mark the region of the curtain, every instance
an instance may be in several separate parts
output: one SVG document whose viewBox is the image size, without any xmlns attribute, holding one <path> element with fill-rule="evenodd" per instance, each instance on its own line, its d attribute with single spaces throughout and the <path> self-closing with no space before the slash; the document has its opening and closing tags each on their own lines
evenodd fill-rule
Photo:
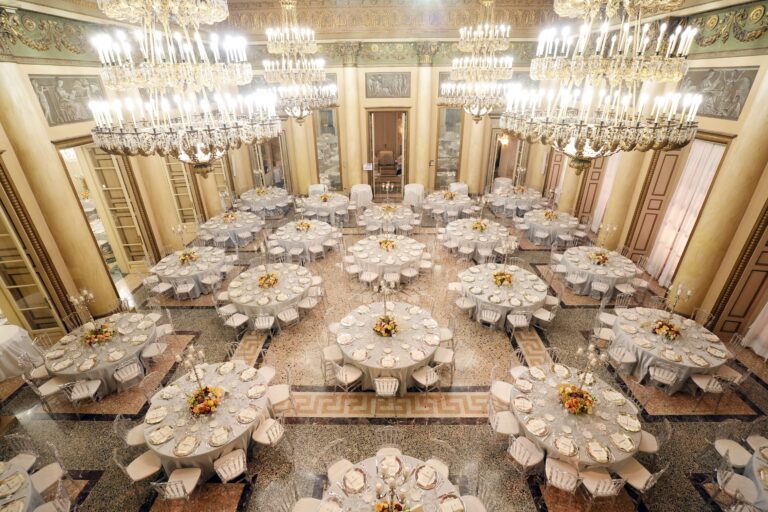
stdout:
<svg viewBox="0 0 768 512">
<path fill-rule="evenodd" d="M 755 353 L 762 357 L 768 357 L 768 303 L 766 303 L 754 321 L 749 328 L 747 334 L 744 339 L 744 345 L 753 349 Z"/>
<path fill-rule="evenodd" d="M 608 157 L 608 162 L 602 178 L 599 194 L 592 220 L 592 223 L 590 228 L 592 232 L 597 233 L 603 218 L 609 197 L 610 197 L 620 158 L 620 154 L 618 153 Z"/>
<path fill-rule="evenodd" d="M 698 140 L 694 140 L 686 164 L 668 207 L 648 261 L 648 270 L 662 286 L 669 286 L 700 212 L 718 166 L 725 150 L 726 145 Z"/>
</svg>

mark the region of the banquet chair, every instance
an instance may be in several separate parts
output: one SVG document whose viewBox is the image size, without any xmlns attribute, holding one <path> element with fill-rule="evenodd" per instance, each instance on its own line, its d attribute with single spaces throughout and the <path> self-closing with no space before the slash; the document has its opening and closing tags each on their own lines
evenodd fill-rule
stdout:
<svg viewBox="0 0 768 512">
<path fill-rule="evenodd" d="M 174 470 L 169 476 L 167 482 L 152 482 L 151 485 L 162 500 L 173 500 L 182 499 L 189 500 L 191 495 L 197 487 L 202 472 L 200 468 L 188 467 L 190 468 L 182 468 Z"/>
<path fill-rule="evenodd" d="M 662 363 L 658 361 L 654 361 L 648 370 L 648 374 L 650 382 L 653 386 L 657 387 L 663 390 L 669 395 L 681 378 L 681 376 L 676 367 Z"/>
<path fill-rule="evenodd" d="M 650 294 L 643 300 L 643 306 L 647 308 L 663 310 L 668 310 L 669 306 L 665 297 L 658 296 L 654 294 Z"/>
<path fill-rule="evenodd" d="M 132 426 L 130 421 L 121 414 L 118 414 L 113 421 L 113 429 L 116 435 L 130 448 L 146 445 L 145 432 L 145 426 L 144 422 L 140 422 L 137 424 Z"/>
<path fill-rule="evenodd" d="M 290 369 L 286 369 L 286 383 L 280 384 L 268 385 L 267 392 L 268 405 L 270 412 L 274 413 L 277 412 L 282 413 L 289 408 L 296 414 L 296 406 L 292 392 L 292 374 Z"/>
<path fill-rule="evenodd" d="M 138 492 L 135 488 L 135 484 L 152 479 L 161 474 L 162 470 L 161 460 L 157 454 L 151 450 L 147 450 L 131 460 L 128 456 L 131 452 L 115 448 L 112 455 L 113 462 L 130 480 L 129 489 L 134 491 L 137 501 L 141 501 Z"/>
<path fill-rule="evenodd" d="M 450 476 L 451 467 L 456 457 L 456 451 L 451 444 L 442 439 L 436 438 L 432 438 L 429 440 L 430 444 L 430 448 L 433 454 L 425 463 L 433 468 L 444 478 L 448 480 Z"/>
<path fill-rule="evenodd" d="M 556 347 L 546 347 L 545 351 L 549 360 L 554 364 L 562 364 L 562 358 L 560 355 L 560 350 Z"/>
<path fill-rule="evenodd" d="M 213 462 L 214 470 L 222 483 L 226 484 L 232 482 L 238 482 L 240 481 L 252 484 L 255 477 L 255 473 L 249 470 L 246 458 L 246 452 L 242 449 L 237 449 L 219 457 Z"/>
<path fill-rule="evenodd" d="M 550 309 L 540 308 L 533 312 L 532 317 L 533 325 L 546 332 L 553 322 L 560 308 L 560 305 L 553 305 Z"/>
<path fill-rule="evenodd" d="M 52 339 L 49 335 L 45 334 L 40 334 L 34 338 L 32 342 L 33 346 L 37 349 L 40 355 L 44 356 L 45 352 L 52 348 L 57 342 Z"/>
<path fill-rule="evenodd" d="M 34 512 L 69 512 L 73 506 L 65 484 L 63 480 L 59 480 L 56 488 L 56 492 L 52 500 L 48 501 L 34 509 Z"/>
<path fill-rule="evenodd" d="M 633 285 L 629 281 L 624 283 L 619 283 L 615 284 L 614 288 L 618 293 L 623 294 L 627 294 L 633 296 L 637 291 Z"/>
<path fill-rule="evenodd" d="M 220 320 L 225 327 L 233 328 L 236 337 L 239 337 L 247 328 L 250 319 L 245 315 L 235 311 L 233 314 L 231 309 L 228 309 L 228 306 L 235 306 L 231 304 L 222 308 L 216 307 L 217 314 Z"/>
<path fill-rule="evenodd" d="M 277 314 L 277 318 L 280 324 L 280 329 L 294 325 L 298 324 L 300 320 L 300 316 L 298 310 L 293 307 L 289 307 L 284 309 Z"/>
<path fill-rule="evenodd" d="M 279 330 L 279 324 L 277 321 L 275 316 L 264 313 L 258 313 L 252 320 L 252 326 L 253 330 L 258 331 L 272 331 L 276 326 Z"/>
<path fill-rule="evenodd" d="M 731 354 L 731 358 L 730 356 L 729 359 L 737 359 L 739 354 L 741 353 L 744 348 L 743 341 L 743 336 L 738 333 L 734 333 L 728 340 L 724 342 L 725 346 Z"/>
<path fill-rule="evenodd" d="M 68 472 L 63 463 L 57 448 L 51 442 L 45 442 L 53 454 L 54 462 L 48 464 L 37 471 L 30 476 L 30 481 L 33 487 L 39 494 L 43 494 L 55 485 L 61 480 L 65 479 L 70 480 Z"/>
<path fill-rule="evenodd" d="M 283 440 L 287 440 L 285 435 L 284 418 L 282 414 L 274 418 L 266 417 L 262 419 L 258 427 L 252 434 L 252 439 L 256 444 L 266 446 L 273 448 L 277 447 Z"/>
<path fill-rule="evenodd" d="M 522 377 L 526 377 L 528 374 L 528 367 L 526 359 L 524 353 L 522 349 L 518 347 L 513 351 L 512 356 L 512 364 L 509 371 L 510 376 L 515 380 Z"/>
<path fill-rule="evenodd" d="M 490 399 L 495 401 L 504 408 L 509 409 L 511 402 L 511 398 L 513 390 L 513 385 L 503 380 L 496 378 L 497 368 L 495 364 L 491 370 L 490 383 L 491 381 L 490 392 Z"/>
<path fill-rule="evenodd" d="M 286 251 L 284 247 L 278 245 L 274 245 L 269 249 L 267 253 L 269 262 L 274 263 L 279 262 L 283 262 L 286 257 Z"/>
<path fill-rule="evenodd" d="M 590 297 L 596 300 L 601 300 L 604 296 L 608 296 L 610 294 L 611 288 L 610 282 L 607 279 L 595 278 L 590 282 Z"/>
<path fill-rule="evenodd" d="M 493 400 L 488 400 L 488 418 L 491 429 L 495 434 L 500 434 L 506 436 L 516 436 L 520 435 L 520 425 L 512 412 L 508 409 L 498 410 Z"/>
<path fill-rule="evenodd" d="M 204 293 L 215 293 L 216 287 L 220 284 L 221 280 L 221 274 L 217 271 L 209 271 L 205 272 L 200 280 L 202 291 Z"/>
<path fill-rule="evenodd" d="M 371 271 L 364 271 L 360 273 L 359 278 L 360 282 L 364 284 L 366 287 L 373 286 L 373 283 L 379 280 L 380 277 L 379 274 Z"/>
<path fill-rule="evenodd" d="M 254 233 L 249 229 L 244 229 L 235 232 L 236 245 L 240 247 L 245 247 L 250 243 L 254 241 Z"/>
<path fill-rule="evenodd" d="M 399 286 L 400 282 L 400 272 L 385 272 L 382 277 L 382 281 L 386 284 L 391 288 L 395 289 Z"/>
<path fill-rule="evenodd" d="M 753 481 L 744 475 L 737 473 L 729 462 L 727 454 L 719 459 L 720 460 L 715 470 L 715 479 L 713 483 L 716 487 L 716 493 L 712 498 L 713 500 L 721 494 L 725 494 L 732 501 L 734 506 L 745 504 L 750 505 L 755 505 L 759 497 L 758 489 Z"/>
<path fill-rule="evenodd" d="M 499 311 L 484 308 L 480 308 L 478 316 L 478 320 L 481 325 L 489 328 L 494 329 L 501 318 L 501 313 L 497 312 Z"/>
<path fill-rule="evenodd" d="M 31 438 L 25 434 L 17 433 L 6 435 L 2 438 L 3 444 L 7 446 L 9 451 L 13 456 L 7 460 L 8 464 L 19 466 L 28 472 L 36 468 L 37 463 L 39 459 L 39 454 Z"/>
<path fill-rule="evenodd" d="M 643 454 L 648 454 L 653 456 L 653 460 L 655 461 L 662 447 L 666 445 L 671 439 L 673 431 L 670 421 L 666 418 L 664 418 L 658 433 L 654 435 L 643 429 L 640 433 L 641 434 L 640 441 L 638 444 L 638 451 Z"/>
<path fill-rule="evenodd" d="M 631 255 L 631 251 L 627 246 L 623 245 L 616 250 L 621 256 L 623 256 L 627 258 Z"/>
<path fill-rule="evenodd" d="M 494 490 L 497 488 L 498 482 L 491 482 L 492 478 L 487 475 L 483 475 L 478 479 L 478 483 L 475 491 L 476 495 L 470 494 L 461 495 L 461 501 L 464 503 L 464 512 L 490 512 L 497 510 L 498 506 Z"/>
<path fill-rule="evenodd" d="M 312 244 L 307 248 L 307 252 L 305 257 L 301 258 L 300 262 L 301 264 L 302 260 L 305 265 L 309 261 L 317 261 L 318 259 L 325 258 L 325 249 L 324 245 L 320 244 Z"/>
<path fill-rule="evenodd" d="M 375 397 L 373 412 L 374 418 L 376 415 L 379 398 L 387 398 L 392 399 L 393 405 L 393 413 L 396 417 L 397 415 L 396 405 L 399 388 L 399 380 L 393 377 L 381 377 L 374 379 Z"/>
<path fill-rule="evenodd" d="M 635 355 L 629 351 L 624 346 L 612 341 L 608 349 L 608 355 L 611 361 L 614 365 L 619 373 L 630 374 L 638 361 Z"/>
<path fill-rule="evenodd" d="M 43 359 L 38 358 L 37 361 L 33 359 L 31 355 L 26 352 L 22 352 L 17 359 L 17 364 L 24 374 L 26 374 L 29 379 L 35 382 L 39 382 L 50 378 L 50 375 L 46 368 L 45 364 L 39 364 L 37 363 Z M 39 353 L 40 357 L 44 357 L 44 355 Z"/>
<path fill-rule="evenodd" d="M 464 295 L 459 295 L 454 302 L 455 306 L 460 310 L 467 315 L 471 317 L 476 307 L 475 301 Z"/>
<path fill-rule="evenodd" d="M 550 234 L 549 232 L 542 230 L 534 230 L 533 235 L 531 240 L 534 244 L 542 246 L 547 244 Z"/>
<path fill-rule="evenodd" d="M 326 472 L 328 483 L 338 482 L 342 480 L 344 475 L 355 466 L 345 456 L 347 451 L 345 438 L 338 438 L 326 446 L 318 456 Z"/>
<path fill-rule="evenodd" d="M 523 436 L 514 437 L 510 435 L 510 442 L 507 451 L 514 469 L 523 481 L 530 475 L 537 472 L 539 466 L 544 459 L 545 453 L 531 441 Z"/>
<path fill-rule="evenodd" d="M 450 344 L 450 348 L 439 346 L 436 349 L 433 355 L 432 363 L 444 367 L 449 371 L 450 377 L 450 382 L 452 383 L 457 364 L 456 355 L 457 357 L 459 343 L 457 339 L 453 339 Z"/>
<path fill-rule="evenodd" d="M 526 271 L 533 272 L 533 269 L 527 261 L 522 258 L 518 257 L 511 257 L 507 263 L 507 265 L 517 267 L 521 269 Z"/>
<path fill-rule="evenodd" d="M 524 329 L 528 329 L 532 318 L 532 312 L 518 312 L 512 311 L 506 316 L 506 320 L 504 327 L 509 327 L 511 328 L 506 330 L 510 337 L 514 337 L 515 330 Z"/>
<path fill-rule="evenodd" d="M 376 429 L 374 433 L 376 439 L 376 443 L 379 448 L 376 453 L 376 458 L 382 458 L 390 456 L 402 457 L 402 448 L 403 434 L 402 430 L 392 425 L 388 425 Z M 396 381 L 398 379 L 392 379 Z"/>
<path fill-rule="evenodd" d="M 341 365 L 330 361 L 326 361 L 325 364 L 333 365 L 334 387 L 348 393 L 354 389 L 362 385 L 362 380 L 363 374 L 361 370 L 352 364 L 345 364 Z"/>
<path fill-rule="evenodd" d="M 402 282 L 408 283 L 414 280 L 419 274 L 419 269 L 413 266 L 409 266 L 400 271 L 400 277 Z"/>
<path fill-rule="evenodd" d="M 139 388 L 148 403 L 151 401 L 152 397 L 158 393 L 162 387 L 162 379 L 158 371 L 154 371 L 145 375 L 140 384 Z"/>
<path fill-rule="evenodd" d="M 768 445 L 768 416 L 760 416 L 750 422 L 743 438 L 743 442 L 747 444 L 753 451 L 757 452 L 764 446 Z"/>
<path fill-rule="evenodd" d="M 62 388 L 67 382 L 61 377 L 53 377 L 38 387 L 37 385 L 30 380 L 26 374 L 22 374 L 22 378 L 25 382 L 27 386 L 39 400 L 44 411 L 48 413 L 52 413 L 51 406 L 51 402 L 55 400 L 63 391 Z"/>
<path fill-rule="evenodd" d="M 138 359 L 129 360 L 130 359 L 119 364 L 113 374 L 113 379 L 119 383 L 120 392 L 136 386 L 140 383 L 144 376 L 145 369 Z"/>
<path fill-rule="evenodd" d="M 573 290 L 585 284 L 587 280 L 587 275 L 583 272 L 578 271 L 574 272 L 567 272 L 565 276 L 565 281 L 567 286 Z"/>
<path fill-rule="evenodd" d="M 569 506 L 573 506 L 576 495 L 580 488 L 582 481 L 577 468 L 564 461 L 558 460 L 552 457 L 547 457 L 545 463 L 545 475 L 547 479 L 547 491 L 550 486 L 562 491 L 568 495 L 568 502 Z M 561 500 L 557 499 L 558 505 L 562 504 Z"/>
<path fill-rule="evenodd" d="M 729 464 L 737 469 L 741 470 L 750 462 L 752 455 L 740 442 L 746 429 L 745 424 L 737 419 L 729 419 L 719 423 L 713 435 L 706 435 L 707 445 L 697 454 L 697 458 L 706 459 L 707 452 L 715 452 L 717 456 L 726 458 Z"/>
<path fill-rule="evenodd" d="M 191 295 L 195 287 L 195 281 L 192 279 L 187 279 L 185 278 L 183 279 L 174 280 L 172 283 L 174 291 L 174 295 L 177 300 L 182 300 L 185 298 L 191 301 L 192 297 Z"/>
<path fill-rule="evenodd" d="M 73 407 L 79 420 L 79 406 L 87 401 L 94 403 L 99 400 L 98 392 L 102 383 L 100 380 L 78 380 L 80 381 L 69 382 L 61 386 L 63 392 Z"/>
<path fill-rule="evenodd" d="M 556 295 L 551 295 L 547 294 L 545 298 L 545 300 L 544 307 L 550 309 L 554 306 L 560 306 L 560 300 L 556 293 L 554 294 Z"/>
<path fill-rule="evenodd" d="M 83 320 L 80 316 L 79 312 L 74 312 L 62 317 L 62 321 L 64 325 L 67 332 L 71 332 L 79 327 L 83 324 Z"/>
<path fill-rule="evenodd" d="M 638 496 L 636 505 L 639 507 L 641 503 L 645 503 L 645 501 L 659 479 L 666 471 L 669 467 L 669 463 L 665 464 L 661 469 L 654 473 L 652 473 L 633 457 L 629 457 L 611 468 L 613 472 L 620 476 L 630 486 L 636 491 Z"/>
<path fill-rule="evenodd" d="M 272 381 L 276 375 L 277 371 L 274 365 L 270 365 L 267 358 L 267 349 L 262 349 L 260 357 L 261 363 L 257 370 L 257 374 L 265 384 L 269 385 Z"/>
<path fill-rule="evenodd" d="M 618 496 L 625 487 L 626 480 L 622 478 L 614 479 L 610 475 L 609 471 L 601 467 L 596 467 L 583 470 L 578 473 L 582 484 L 587 504 L 587 512 L 591 511 L 596 505 L 607 506 L 612 509 Z"/>
<path fill-rule="evenodd" d="M 442 365 L 431 366 L 426 365 L 416 369 L 412 375 L 416 389 L 422 393 L 426 404 L 430 392 L 437 392 L 440 390 Z"/>
</svg>

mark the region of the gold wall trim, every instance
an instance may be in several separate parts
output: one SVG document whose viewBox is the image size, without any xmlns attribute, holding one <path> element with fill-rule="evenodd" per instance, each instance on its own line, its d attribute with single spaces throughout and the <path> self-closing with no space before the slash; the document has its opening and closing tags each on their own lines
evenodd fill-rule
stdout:
<svg viewBox="0 0 768 512">
<path fill-rule="evenodd" d="M 3 150 L 0 150 L 0 185 L 2 189 L 3 198 L 8 207 L 13 219 L 19 223 L 17 229 L 21 238 L 27 242 L 25 249 L 29 251 L 31 256 L 42 273 L 41 277 L 46 285 L 47 291 L 55 303 L 50 305 L 57 311 L 60 318 L 76 312 L 69 301 L 66 289 L 51 259 L 49 254 L 41 240 L 40 236 L 20 198 L 16 187 L 2 159 Z"/>
</svg>

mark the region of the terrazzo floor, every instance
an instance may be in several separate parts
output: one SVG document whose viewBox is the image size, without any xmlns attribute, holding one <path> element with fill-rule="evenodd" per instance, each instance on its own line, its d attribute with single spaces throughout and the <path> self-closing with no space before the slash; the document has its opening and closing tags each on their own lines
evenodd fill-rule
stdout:
<svg viewBox="0 0 768 512">
<path fill-rule="evenodd" d="M 162 503 L 143 485 L 130 490 L 127 479 L 112 461 L 112 450 L 123 449 L 111 426 L 116 413 L 137 419 L 144 415 L 143 397 L 113 397 L 86 410 L 79 422 L 69 409 L 56 409 L 52 416 L 43 413 L 31 391 L 15 382 L 0 384 L 0 423 L 7 432 L 24 432 L 34 440 L 45 463 L 53 458 L 46 441 L 58 447 L 65 466 L 76 478 L 72 492 L 82 511 L 273 511 L 274 495 L 299 474 L 303 494 L 319 496 L 325 482 L 319 456 L 328 444 L 338 438 L 346 438 L 346 457 L 353 462 L 370 456 L 378 449 L 381 426 L 397 424 L 404 453 L 424 459 L 436 453 L 434 437 L 447 441 L 456 453 L 440 454 L 450 460 L 453 478 L 463 491 L 472 491 L 479 479 L 495 480 L 498 505 L 492 512 L 586 510 L 582 501 L 569 501 L 536 478 L 522 479 L 513 469 L 506 456 L 507 441 L 490 433 L 485 406 L 492 367 L 497 366 L 503 372 L 512 364 L 512 351 L 519 346 L 531 364 L 546 358 L 545 347 L 556 347 L 565 363 L 577 364 L 576 350 L 585 344 L 595 316 L 595 305 L 566 300 L 554 323 L 544 333 L 534 330 L 518 333 L 513 340 L 501 331 L 485 329 L 461 316 L 454 307 L 446 284 L 468 265 L 439 249 L 432 255 L 436 266 L 433 276 L 421 276 L 395 298 L 433 308 L 435 318 L 443 325 L 455 318 L 460 360 L 452 385 L 426 399 L 413 393 L 394 402 L 379 401 L 374 415 L 374 393 L 335 393 L 324 387 L 320 366 L 320 351 L 326 341 L 326 322 L 339 319 L 360 302 L 376 298 L 342 274 L 338 252 L 308 266 L 313 273 L 323 276 L 329 307 L 312 312 L 298 324 L 266 339 L 263 334 L 246 333 L 237 351 L 252 364 L 265 360 L 280 370 L 276 382 L 285 382 L 289 368 L 298 408 L 286 418 L 287 441 L 274 448 L 251 448 L 248 465 L 256 476 L 253 483 L 224 485 L 214 479 L 199 489 L 188 503 Z M 740 395 L 724 400 L 717 412 L 706 400 L 700 404 L 683 395 L 670 400 L 607 367 L 598 369 L 599 376 L 635 396 L 643 405 L 644 429 L 658 433 L 665 418 L 673 421 L 673 436 L 657 461 L 640 458 L 652 470 L 671 464 L 641 510 L 679 512 L 721 509 L 704 503 L 703 475 L 709 470 L 695 457 L 726 418 L 749 420 L 768 411 L 768 373 L 762 360 L 744 352 L 741 362 L 756 372 Z M 224 361 L 234 333 L 222 326 L 210 304 L 167 301 L 177 333 L 171 339 L 174 352 L 190 342 L 205 350 L 209 361 Z M 541 274 L 549 260 L 549 252 L 524 245 L 519 254 Z M 182 373 L 171 359 L 157 363 L 158 377 L 167 383 Z M 608 510 L 634 510 L 629 493 Z M 348 246 L 359 238 L 354 229 L 345 229 Z M 415 236 L 430 243 L 435 231 Z M 241 250 L 241 262 L 246 263 L 254 253 Z M 8 455 L 7 448 L 0 440 L 0 459 Z M 136 291 L 135 301 L 142 304 L 143 290 Z"/>
</svg>

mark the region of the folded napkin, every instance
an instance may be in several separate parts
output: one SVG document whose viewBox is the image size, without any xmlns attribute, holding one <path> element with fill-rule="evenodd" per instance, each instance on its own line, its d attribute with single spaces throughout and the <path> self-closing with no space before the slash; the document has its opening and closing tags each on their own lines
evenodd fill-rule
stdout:
<svg viewBox="0 0 768 512">
<path fill-rule="evenodd" d="M 448 498 L 440 504 L 440 512 L 462 512 L 465 510 L 462 501 L 457 497 L 453 496 Z"/>
<path fill-rule="evenodd" d="M 566 367 L 561 364 L 555 364 L 553 368 L 554 372 L 558 377 L 562 378 L 566 378 L 570 377 L 570 370 Z"/>
<path fill-rule="evenodd" d="M 530 418 L 526 424 L 527 429 L 533 434 L 539 437 L 545 435 L 548 431 L 548 427 L 544 421 L 538 418 Z"/>
<path fill-rule="evenodd" d="M 241 423 L 246 424 L 253 422 L 258 417 L 259 413 L 258 411 L 250 407 L 240 410 L 237 416 L 237 421 Z"/>
<path fill-rule="evenodd" d="M 228 441 L 230 432 L 229 428 L 225 427 L 216 427 L 213 431 L 210 437 L 209 436 L 208 444 L 213 447 L 223 446 Z"/>
<path fill-rule="evenodd" d="M 423 351 L 419 350 L 414 350 L 410 352 L 410 357 L 415 361 L 419 361 L 424 359 L 425 355 Z"/>
<path fill-rule="evenodd" d="M 625 397 L 620 393 L 613 390 L 608 389 L 603 391 L 603 397 L 609 402 L 615 405 L 623 405 L 626 401 Z"/>
<path fill-rule="evenodd" d="M 124 357 L 125 356 L 125 352 L 121 350 L 116 350 L 114 351 L 109 353 L 107 357 L 107 358 L 110 362 L 114 362 L 118 361 Z"/>
<path fill-rule="evenodd" d="M 253 379 L 257 374 L 257 370 L 254 368 L 249 368 L 240 373 L 240 379 L 243 381 L 248 381 Z"/>
<path fill-rule="evenodd" d="M 147 437 L 150 444 L 157 445 L 163 444 L 173 437 L 174 431 L 173 427 L 167 425 L 155 430 L 150 433 Z"/>
<path fill-rule="evenodd" d="M 639 432 L 641 428 L 641 425 L 638 419 L 634 416 L 630 415 L 626 413 L 622 413 L 617 416 L 617 423 L 624 429 L 630 432 Z"/>
<path fill-rule="evenodd" d="M 382 474 L 386 476 L 395 476 L 399 474 L 401 470 L 401 465 L 400 461 L 397 457 L 393 456 L 388 456 L 383 458 L 379 464 Z"/>
<path fill-rule="evenodd" d="M 418 486 L 424 489 L 428 489 L 432 487 L 436 480 L 436 471 L 433 467 L 428 465 L 423 465 L 417 472 L 416 482 Z"/>
<path fill-rule="evenodd" d="M 24 512 L 26 509 L 26 497 L 23 497 L 4 504 L 0 508 L 0 512 Z M 416 510 L 412 508 L 411 511 Z"/>
<path fill-rule="evenodd" d="M 704 358 L 696 354 L 689 354 L 689 358 L 692 362 L 698 366 L 703 367 L 709 367 L 710 363 Z"/>
<path fill-rule="evenodd" d="M 256 399 L 262 397 L 266 392 L 266 386 L 261 384 L 257 384 L 248 389 L 247 394 L 248 398 L 252 399 Z"/>
<path fill-rule="evenodd" d="M 59 371 L 67 368 L 73 364 L 73 360 L 68 358 L 59 361 L 53 365 L 53 370 L 55 371 Z"/>
<path fill-rule="evenodd" d="M 344 476 L 344 487 L 347 491 L 354 492 L 359 492 L 365 487 L 366 481 L 365 473 L 358 468 L 353 468 L 347 472 Z"/>
<path fill-rule="evenodd" d="M 723 359 L 726 357 L 726 353 L 723 351 L 715 347 L 707 347 L 706 351 L 711 355 L 717 358 Z"/>
<path fill-rule="evenodd" d="M 625 452 L 629 453 L 633 452 L 635 447 L 634 443 L 630 437 L 625 434 L 618 432 L 616 432 L 612 434 L 611 433 L 610 438 L 613 444 L 621 450 Z"/>
<path fill-rule="evenodd" d="M 674 362 L 678 362 L 682 360 L 682 356 L 672 349 L 666 348 L 661 351 L 661 354 L 664 358 Z"/>
<path fill-rule="evenodd" d="M 358 349 L 353 352 L 352 356 L 354 360 L 361 361 L 367 359 L 368 355 L 366 351 L 361 349 Z"/>
<path fill-rule="evenodd" d="M 181 390 L 175 385 L 170 385 L 162 390 L 160 394 L 161 398 L 165 399 L 169 399 L 175 397 L 178 393 Z"/>
<path fill-rule="evenodd" d="M 234 362 L 230 361 L 222 364 L 218 367 L 217 372 L 220 375 L 226 375 L 230 373 L 231 373 L 234 368 Z"/>
<path fill-rule="evenodd" d="M 167 410 L 164 406 L 160 406 L 152 409 L 147 412 L 145 418 L 145 422 L 148 424 L 156 424 L 161 422 L 167 415 Z"/>
<path fill-rule="evenodd" d="M 198 437 L 190 435 L 186 436 L 179 441 L 175 447 L 173 451 L 174 455 L 182 457 L 187 456 L 194 452 L 196 450 L 198 443 Z"/>
<path fill-rule="evenodd" d="M 519 396 L 514 399 L 514 408 L 521 412 L 526 413 L 531 411 L 533 407 L 533 403 L 526 397 L 522 396 Z"/>
<path fill-rule="evenodd" d="M 138 335 L 131 338 L 131 344 L 133 345 L 137 345 L 146 342 L 148 338 L 146 335 Z"/>
<path fill-rule="evenodd" d="M 536 380 L 541 381 L 545 380 L 546 378 L 546 374 L 541 368 L 537 367 L 530 367 L 528 371 L 529 371 L 529 375 Z"/>
<path fill-rule="evenodd" d="M 21 473 L 15 471 L 13 474 L 7 477 L 0 482 L 0 498 L 4 498 L 12 495 L 21 488 L 25 481 L 25 480 Z"/>
<path fill-rule="evenodd" d="M 566 456 L 571 456 L 575 455 L 576 451 L 576 446 L 574 442 L 570 437 L 564 436 L 560 436 L 555 439 L 555 445 L 558 451 L 562 454 Z"/>
<path fill-rule="evenodd" d="M 154 325 L 153 321 L 147 320 L 145 320 L 141 322 L 137 325 L 138 330 L 139 329 L 148 329 Z"/>
<path fill-rule="evenodd" d="M 91 370 L 95 365 L 96 364 L 96 360 L 95 356 L 84 360 L 78 367 L 78 371 L 83 372 Z"/>
<path fill-rule="evenodd" d="M 587 444 L 587 448 L 588 452 L 593 459 L 598 462 L 604 463 L 609 461 L 609 451 L 601 444 L 595 441 L 592 441 Z"/>
<path fill-rule="evenodd" d="M 391 368 L 395 366 L 396 361 L 394 357 L 390 355 L 387 355 L 383 356 L 380 362 L 381 366 L 385 368 Z"/>
<path fill-rule="evenodd" d="M 52 360 L 57 359 L 61 357 L 65 354 L 65 350 L 63 349 L 57 349 L 49 351 L 48 351 L 45 356 L 47 360 Z"/>
<path fill-rule="evenodd" d="M 519 378 L 515 380 L 514 386 L 519 390 L 526 393 L 530 392 L 532 390 L 533 386 L 531 382 L 527 380 L 522 378 Z"/>
</svg>

